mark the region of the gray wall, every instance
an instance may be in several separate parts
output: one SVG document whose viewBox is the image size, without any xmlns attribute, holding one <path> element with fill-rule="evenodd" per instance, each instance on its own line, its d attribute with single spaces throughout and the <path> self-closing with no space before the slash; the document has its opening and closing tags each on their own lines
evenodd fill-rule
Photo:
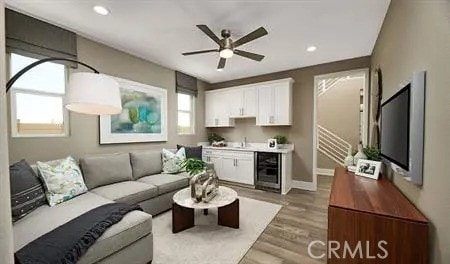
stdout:
<svg viewBox="0 0 450 264">
<path fill-rule="evenodd" d="M 401 82 L 410 78 L 413 71 L 422 70 L 427 70 L 426 85 L 425 124 L 424 169 L 424 181 L 422 187 L 417 187 L 406 181 L 399 175 L 394 176 L 394 182 L 407 197 L 425 214 L 432 223 L 432 236 L 430 248 L 432 254 L 431 263 L 438 264 L 450 263 L 450 169 L 449 165 L 450 145 L 450 76 L 449 72 L 450 54 L 450 1 L 424 1 L 392 0 L 380 34 L 376 43 L 372 58 L 372 67 L 380 67 L 383 74 L 383 97 L 387 98 L 393 95 L 399 88 Z"/>
<path fill-rule="evenodd" d="M 103 73 L 167 89 L 168 93 L 168 142 L 125 144 L 99 145 L 99 117 L 70 113 L 70 136 L 61 138 L 10 138 L 10 157 L 11 163 L 25 157 L 30 163 L 39 160 L 50 160 L 72 155 L 79 157 L 86 154 L 119 152 L 140 149 L 160 149 L 164 147 L 173 147 L 177 144 L 195 144 L 200 141 L 205 141 L 206 137 L 204 126 L 204 91 L 206 83 L 198 81 L 199 95 L 196 99 L 196 136 L 178 136 L 177 131 L 177 99 L 175 91 L 175 74 L 173 70 L 155 64 L 82 37 L 77 38 L 79 60 L 91 65 Z M 86 71 L 81 65 L 76 71 Z"/>
<path fill-rule="evenodd" d="M 8 156 L 7 119 L 5 85 L 6 81 L 5 68 L 5 43 L 4 20 L 4 1 L 0 0 L 0 89 L 0 166 L 0 263 L 5 264 L 12 264 L 13 260 L 12 227 L 11 222 L 9 176 Z"/>
<path fill-rule="evenodd" d="M 364 88 L 364 78 L 353 78 L 355 79 L 342 80 L 337 83 L 329 90 L 320 96 L 318 98 L 317 120 L 318 124 L 329 130 L 352 145 L 352 149 L 355 151 L 360 140 L 360 90 Z M 318 151 L 319 155 L 318 156 L 317 167 L 320 168 L 333 169 L 339 165 Z"/>
<path fill-rule="evenodd" d="M 227 141 L 239 141 L 246 137 L 249 142 L 263 142 L 277 134 L 282 134 L 288 136 L 289 141 L 295 144 L 295 151 L 293 156 L 294 172 L 293 178 L 296 180 L 312 182 L 313 159 L 313 121 L 314 76 L 319 75 L 336 72 L 362 68 L 366 68 L 370 66 L 370 57 L 362 57 L 353 59 L 335 62 L 297 69 L 274 73 L 242 79 L 219 83 L 211 84 L 211 89 L 215 89 L 259 82 L 292 77 L 295 81 L 293 89 L 293 125 L 289 127 L 259 127 L 255 125 L 255 119 L 237 120 L 235 128 L 216 128 L 208 129 L 209 132 L 216 132 L 225 137 Z"/>
</svg>

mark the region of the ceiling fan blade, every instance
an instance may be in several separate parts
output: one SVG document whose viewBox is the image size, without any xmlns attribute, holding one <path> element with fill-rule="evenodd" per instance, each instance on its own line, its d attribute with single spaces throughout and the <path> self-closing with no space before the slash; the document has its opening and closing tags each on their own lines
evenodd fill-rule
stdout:
<svg viewBox="0 0 450 264">
<path fill-rule="evenodd" d="M 217 49 L 212 49 L 208 50 L 203 50 L 201 51 L 187 52 L 181 54 L 186 56 L 188 55 L 192 55 L 206 53 L 215 52 L 219 52 L 219 50 Z"/>
<path fill-rule="evenodd" d="M 197 25 L 197 27 L 207 35 L 215 42 L 219 45 L 220 45 L 220 41 L 219 36 L 218 38 L 216 34 L 206 25 Z"/>
<path fill-rule="evenodd" d="M 234 42 L 234 47 L 237 47 L 249 42 L 256 39 L 261 37 L 267 35 L 268 33 L 264 27 L 261 27 L 243 37 Z"/>
<path fill-rule="evenodd" d="M 248 58 L 253 60 L 260 61 L 266 56 L 258 54 L 244 51 L 236 49 L 235 48 L 234 53 L 237 55 Z"/>
<path fill-rule="evenodd" d="M 219 70 L 223 70 L 224 66 L 225 68 L 226 59 L 224 58 L 220 58 L 217 69 Z"/>
</svg>

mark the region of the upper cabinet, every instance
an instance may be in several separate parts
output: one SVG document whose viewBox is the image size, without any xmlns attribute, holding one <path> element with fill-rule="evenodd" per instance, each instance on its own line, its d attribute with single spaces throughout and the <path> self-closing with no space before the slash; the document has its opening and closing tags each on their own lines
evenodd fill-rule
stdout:
<svg viewBox="0 0 450 264">
<path fill-rule="evenodd" d="M 205 92 L 205 121 L 206 127 L 229 127 L 234 126 L 234 119 L 239 118 L 256 118 L 256 125 L 261 126 L 283 126 L 292 124 L 292 90 L 293 78 L 285 79 L 228 88 L 210 91 Z"/>
<path fill-rule="evenodd" d="M 257 89 L 257 110 L 256 125 L 263 126 L 287 126 L 292 125 L 292 79 L 288 79 L 281 82 L 260 85 Z"/>
<path fill-rule="evenodd" d="M 237 118 L 256 117 L 257 113 L 257 91 L 255 87 L 249 87 L 247 88 L 237 88 L 228 90 L 230 100 L 230 118 Z"/>
<path fill-rule="evenodd" d="M 229 99 L 229 94 L 225 92 L 219 90 L 212 92 L 205 92 L 205 127 L 229 127 L 234 126 L 234 120 L 229 118 L 230 109 L 230 105 L 228 101 Z"/>
</svg>

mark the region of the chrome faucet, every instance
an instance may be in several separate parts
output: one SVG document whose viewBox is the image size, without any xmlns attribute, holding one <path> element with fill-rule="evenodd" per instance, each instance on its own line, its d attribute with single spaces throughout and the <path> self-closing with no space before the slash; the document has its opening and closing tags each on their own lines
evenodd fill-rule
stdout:
<svg viewBox="0 0 450 264">
<path fill-rule="evenodd" d="M 246 147 L 247 143 L 247 139 L 245 136 L 243 141 L 241 141 L 241 147 L 244 148 Z"/>
</svg>

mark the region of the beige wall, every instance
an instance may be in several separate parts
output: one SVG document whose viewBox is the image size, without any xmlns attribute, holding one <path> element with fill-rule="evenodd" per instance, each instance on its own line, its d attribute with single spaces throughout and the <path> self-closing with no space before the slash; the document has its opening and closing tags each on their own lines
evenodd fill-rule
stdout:
<svg viewBox="0 0 450 264">
<path fill-rule="evenodd" d="M 399 88 L 399 84 L 403 81 L 409 79 L 414 71 L 427 70 L 426 86 L 425 129 L 424 164 L 424 181 L 422 187 L 416 187 L 395 174 L 394 182 L 407 197 L 428 217 L 432 224 L 432 236 L 430 248 L 432 254 L 431 263 L 438 264 L 450 263 L 450 171 L 449 167 L 450 143 L 450 70 L 450 2 L 445 0 L 439 1 L 426 1 L 392 0 L 380 34 L 376 43 L 372 58 L 372 66 L 381 68 L 383 76 L 383 97 L 387 98 L 393 95 Z"/>
<path fill-rule="evenodd" d="M 152 148 L 159 149 L 163 147 L 173 147 L 177 144 L 195 144 L 199 141 L 205 141 L 206 137 L 204 126 L 204 102 L 203 91 L 208 84 L 198 81 L 199 95 L 195 100 L 196 118 L 196 136 L 178 136 L 177 131 L 177 99 L 175 91 L 175 74 L 173 70 L 158 65 L 84 38 L 77 38 L 79 60 L 92 66 L 103 73 L 167 89 L 168 93 L 168 142 L 125 144 L 99 145 L 99 117 L 70 113 L 70 136 L 62 138 L 10 138 L 10 157 L 11 163 L 25 157 L 30 163 L 39 160 L 50 160 L 72 155 L 79 157 L 86 154 L 103 153 L 108 153 Z M 86 71 L 86 69 L 80 66 L 77 71 Z"/>
<path fill-rule="evenodd" d="M 5 87 L 6 78 L 5 69 L 5 43 L 4 20 L 4 1 L 0 0 L 0 89 L 0 166 L 0 263 L 5 264 L 13 264 L 13 257 L 12 232 L 10 204 L 9 172 L 7 126 L 7 119 Z"/>
<path fill-rule="evenodd" d="M 329 169 L 334 170 L 336 167 L 341 166 L 341 165 L 337 163 L 319 151 L 317 151 L 317 168 L 320 169 Z"/>
<path fill-rule="evenodd" d="M 317 114 L 317 123 L 346 141 L 352 145 L 352 149 L 356 151 L 360 138 L 360 90 L 364 88 L 365 78 L 354 78 L 352 79 L 345 79 L 338 82 L 330 89 L 318 97 Z M 339 165 L 323 154 L 318 155 L 317 166 L 319 168 L 333 169 Z"/>
<path fill-rule="evenodd" d="M 214 89 L 259 82 L 292 77 L 295 81 L 293 91 L 293 125 L 289 127 L 259 127 L 255 125 L 255 119 L 249 119 L 236 121 L 236 127 L 232 128 L 218 128 L 208 129 L 209 132 L 215 132 L 219 133 L 229 141 L 239 141 L 246 137 L 249 142 L 266 142 L 267 139 L 277 134 L 282 134 L 288 136 L 289 141 L 295 144 L 295 151 L 293 156 L 294 172 L 293 179 L 298 180 L 312 182 L 313 160 L 313 120 L 314 76 L 319 75 L 336 72 L 369 67 L 370 63 L 370 57 L 362 57 L 353 59 L 330 63 L 269 74 L 237 80 L 220 83 L 211 84 L 211 88 Z"/>
</svg>

